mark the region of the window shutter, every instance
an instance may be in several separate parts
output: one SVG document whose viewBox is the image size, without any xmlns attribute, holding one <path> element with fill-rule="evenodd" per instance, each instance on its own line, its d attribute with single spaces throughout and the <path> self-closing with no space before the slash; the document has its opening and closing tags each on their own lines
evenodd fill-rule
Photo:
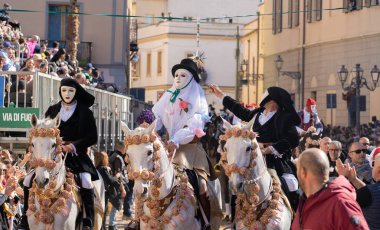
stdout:
<svg viewBox="0 0 380 230">
<path fill-rule="evenodd" d="M 277 14 L 276 19 L 276 25 L 277 33 L 283 32 L 282 31 L 282 15 L 283 17 L 282 12 L 282 0 L 277 0 L 276 3 L 277 3 L 276 6 L 276 10 Z"/>
<path fill-rule="evenodd" d="M 295 12 L 294 15 L 295 16 L 294 19 L 294 26 L 299 26 L 299 22 L 300 10 L 300 0 L 294 0 L 293 8 L 293 12 Z"/>
<path fill-rule="evenodd" d="M 350 10 L 348 10 L 349 2 L 348 1 L 350 0 L 343 0 L 343 7 L 342 5 L 343 9 L 343 12 L 346 13 Z"/>
<path fill-rule="evenodd" d="M 322 19 L 322 8 L 323 10 L 322 4 L 322 0 L 315 0 L 316 2 L 316 12 L 315 10 L 316 14 L 316 20 L 319 21 Z"/>
<path fill-rule="evenodd" d="M 307 22 L 310 23 L 312 22 L 312 0 L 307 0 L 307 11 L 306 9 L 307 13 L 306 11 L 307 15 Z"/>
<path fill-rule="evenodd" d="M 276 14 L 277 16 L 276 8 L 276 4 L 277 0 L 273 0 L 273 4 L 272 19 L 272 33 L 275 34 L 276 34 Z"/>
<path fill-rule="evenodd" d="M 356 0 L 357 6 L 357 10 L 361 10 L 363 7 L 363 0 Z"/>
<path fill-rule="evenodd" d="M 292 23 L 293 15 L 293 0 L 289 0 L 288 5 L 288 27 L 291 28 L 293 27 L 293 21 Z"/>
</svg>

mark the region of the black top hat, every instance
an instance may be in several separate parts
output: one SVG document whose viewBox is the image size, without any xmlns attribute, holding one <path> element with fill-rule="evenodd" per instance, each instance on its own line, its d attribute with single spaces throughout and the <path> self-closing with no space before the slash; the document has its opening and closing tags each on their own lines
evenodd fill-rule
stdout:
<svg viewBox="0 0 380 230">
<path fill-rule="evenodd" d="M 199 72 L 197 65 L 192 59 L 186 58 L 187 59 L 183 59 L 180 64 L 174 65 L 172 68 L 172 74 L 174 78 L 175 72 L 179 69 L 185 69 L 192 73 L 193 76 L 197 83 L 198 82 L 199 84 L 200 79 L 199 75 L 198 71 Z"/>
<path fill-rule="evenodd" d="M 260 102 L 260 107 L 264 107 L 265 104 L 271 100 L 274 100 L 281 109 L 291 114 L 292 116 L 292 120 L 295 125 L 299 125 L 300 123 L 300 119 L 293 105 L 290 94 L 285 90 L 283 88 L 277 87 L 269 87 L 267 90 L 269 95 L 263 99 L 261 103 Z"/>
<path fill-rule="evenodd" d="M 84 105 L 88 107 L 90 107 L 94 104 L 95 98 L 94 96 L 89 93 L 78 83 L 73 79 L 69 78 L 65 78 L 61 80 L 60 91 L 59 89 L 59 94 L 62 100 L 61 89 L 62 86 L 67 86 L 72 87 L 76 89 L 76 91 L 74 99 L 78 101 L 77 102 Z"/>
</svg>

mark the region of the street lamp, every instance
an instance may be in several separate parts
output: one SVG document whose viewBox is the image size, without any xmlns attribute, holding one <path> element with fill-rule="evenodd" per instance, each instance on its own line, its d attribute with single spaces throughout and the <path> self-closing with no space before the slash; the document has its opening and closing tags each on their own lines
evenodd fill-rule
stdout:
<svg viewBox="0 0 380 230">
<path fill-rule="evenodd" d="M 263 74 L 253 74 L 255 73 L 250 74 L 249 71 L 249 67 L 248 60 L 245 59 L 244 58 L 240 64 L 240 73 L 241 79 L 240 81 L 241 85 L 247 85 L 248 95 L 248 99 L 247 103 L 250 103 L 249 98 L 250 98 L 250 80 L 252 80 L 252 82 L 251 84 L 258 84 L 258 80 L 263 79 Z M 256 97 L 258 93 L 256 90 Z M 257 96 L 256 99 L 257 100 Z M 257 101 L 255 102 L 257 103 Z"/>
<path fill-rule="evenodd" d="M 355 103 L 356 109 L 356 123 L 355 125 L 357 133 L 358 134 L 360 135 L 360 90 L 364 85 L 368 90 L 373 91 L 375 90 L 380 76 L 380 72 L 379 68 L 375 64 L 371 71 L 371 77 L 373 85 L 373 87 L 369 86 L 367 82 L 367 79 L 363 77 L 363 68 L 359 65 L 361 64 L 356 64 L 356 65 L 351 72 L 356 75 L 351 80 L 350 86 L 346 87 L 345 88 L 345 83 L 347 80 L 349 72 L 345 66 L 346 65 L 343 65 L 339 68 L 338 73 L 339 79 L 341 82 L 343 90 L 354 89 L 355 89 L 356 95 L 356 105 Z"/>
<path fill-rule="evenodd" d="M 295 80 L 297 80 L 298 84 L 298 90 L 297 88 L 298 93 L 299 103 L 299 108 L 302 108 L 301 101 L 301 73 L 298 71 L 281 71 L 284 61 L 280 55 L 278 55 L 275 60 L 275 66 L 277 70 L 278 76 L 279 79 L 281 75 L 283 76 L 287 76 Z"/>
</svg>

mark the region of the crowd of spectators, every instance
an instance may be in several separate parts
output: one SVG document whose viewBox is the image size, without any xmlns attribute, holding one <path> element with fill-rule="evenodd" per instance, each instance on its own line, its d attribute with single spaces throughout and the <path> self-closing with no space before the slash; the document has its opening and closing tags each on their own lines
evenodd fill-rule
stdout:
<svg viewBox="0 0 380 230">
<path fill-rule="evenodd" d="M 324 126 L 323 135 L 323 136 L 327 136 L 334 140 L 337 140 L 341 142 L 344 150 L 347 150 L 350 143 L 351 143 L 355 140 L 357 140 L 362 136 L 363 136 L 367 137 L 370 141 L 372 145 L 377 146 L 380 142 L 380 121 L 375 118 L 374 117 L 374 121 L 367 124 L 363 124 L 360 126 L 361 132 L 360 130 L 360 135 L 358 135 L 354 127 L 337 126 L 333 126 L 329 125 Z"/>
<path fill-rule="evenodd" d="M 42 41 L 38 35 L 26 36 L 22 33 L 20 24 L 16 21 L 12 20 L 7 10 L 11 9 L 10 4 L 4 4 L 3 8 L 0 12 L 0 70 L 5 71 L 32 72 L 38 72 L 51 75 L 56 77 L 63 78 L 69 77 L 75 79 L 81 84 L 114 92 L 119 91 L 115 86 L 111 89 L 108 84 L 104 84 L 104 78 L 100 70 L 89 63 L 82 67 L 78 66 L 78 61 L 73 63 L 64 47 L 57 40 L 50 43 L 47 41 Z M 19 92 L 20 93 L 25 93 L 25 103 L 18 103 L 18 107 L 24 107 L 30 105 L 33 92 L 33 74 L 1 74 L 0 77 L 5 78 L 6 88 L 5 97 L 5 106 L 11 106 L 17 102 L 7 100 L 11 93 Z"/>
</svg>

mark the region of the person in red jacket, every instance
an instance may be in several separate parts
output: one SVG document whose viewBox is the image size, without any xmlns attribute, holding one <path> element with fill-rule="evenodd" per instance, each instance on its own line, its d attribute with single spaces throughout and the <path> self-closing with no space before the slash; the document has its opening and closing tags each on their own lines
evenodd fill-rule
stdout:
<svg viewBox="0 0 380 230">
<path fill-rule="evenodd" d="M 360 207 L 356 201 L 356 195 L 355 190 L 346 178 L 340 176 L 333 180 L 329 181 L 329 162 L 325 153 L 319 149 L 311 148 L 304 151 L 300 156 L 297 162 L 297 174 L 301 188 L 304 193 L 301 197 L 295 217 L 292 224 L 292 230 L 305 229 L 311 229 L 315 230 L 320 229 L 340 229 L 344 230 L 355 229 L 369 229 Z"/>
</svg>

